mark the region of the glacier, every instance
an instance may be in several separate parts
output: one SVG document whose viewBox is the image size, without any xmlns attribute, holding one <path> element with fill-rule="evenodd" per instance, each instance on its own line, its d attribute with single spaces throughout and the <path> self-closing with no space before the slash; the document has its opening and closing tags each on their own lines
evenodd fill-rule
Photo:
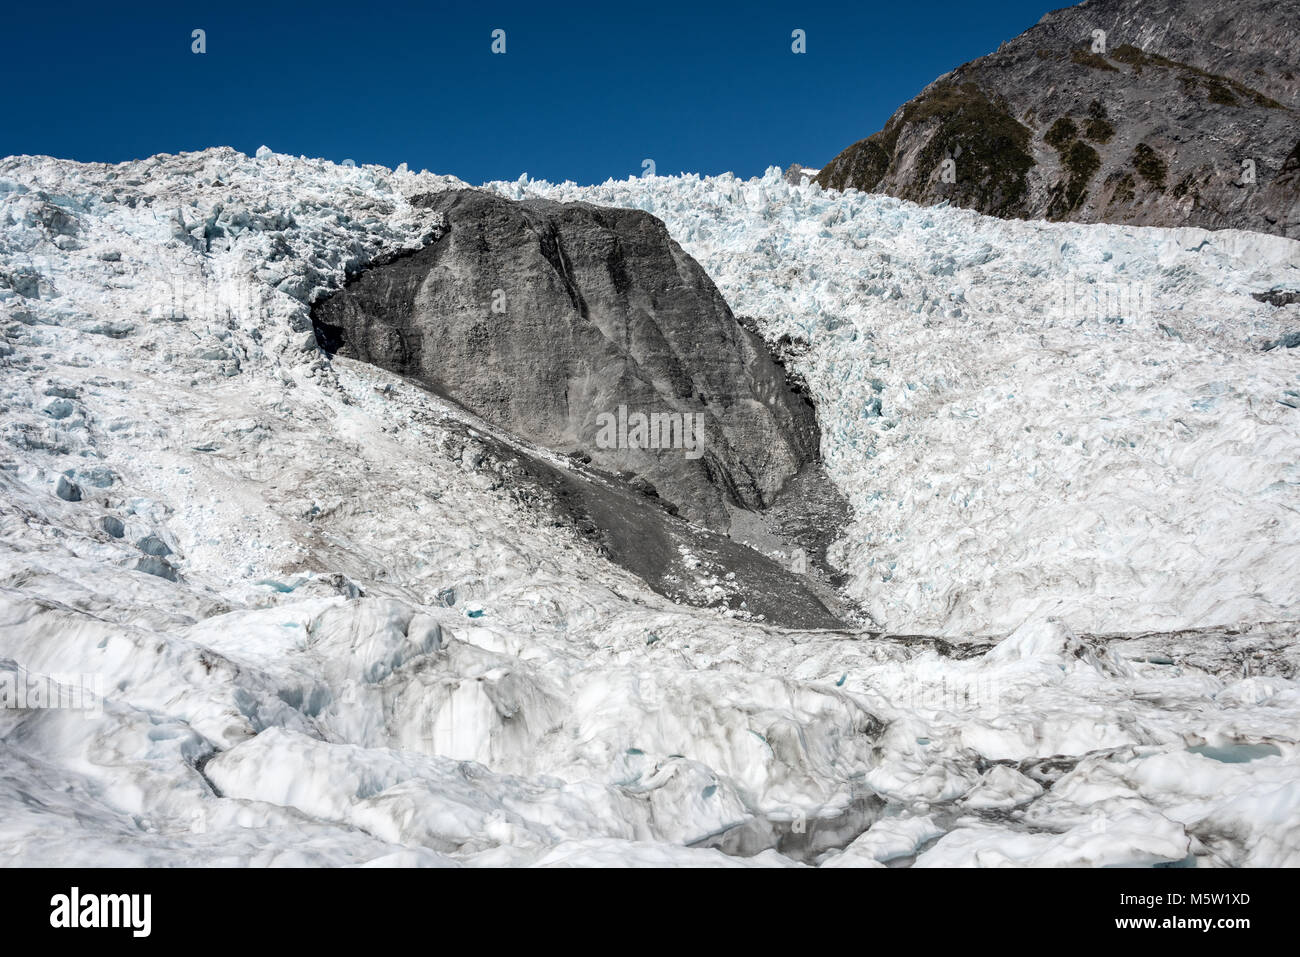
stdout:
<svg viewBox="0 0 1300 957">
<path fill-rule="evenodd" d="M 649 177 L 585 187 L 528 180 L 487 184 L 497 194 L 637 207 L 654 214 L 766 337 L 807 343 L 795 364 L 817 399 L 825 463 L 855 512 L 830 555 L 866 616 L 861 629 L 792 631 L 670 601 L 514 501 L 475 438 L 495 435 L 489 424 L 387 372 L 318 351 L 308 306 L 367 265 L 428 243 L 444 225 L 411 197 L 466 185 L 450 176 L 215 148 L 110 166 L 28 156 L 0 159 L 0 688 L 95 680 L 97 707 L 0 707 L 0 853 L 17 865 L 726 866 L 1300 866 L 1300 713 L 1295 586 L 1300 565 L 1300 370 L 1294 350 L 1263 347 L 1296 331 L 1300 306 L 1262 303 L 1252 293 L 1300 286 L 1300 243 L 1259 234 L 1009 221 L 765 177 Z"/>
</svg>

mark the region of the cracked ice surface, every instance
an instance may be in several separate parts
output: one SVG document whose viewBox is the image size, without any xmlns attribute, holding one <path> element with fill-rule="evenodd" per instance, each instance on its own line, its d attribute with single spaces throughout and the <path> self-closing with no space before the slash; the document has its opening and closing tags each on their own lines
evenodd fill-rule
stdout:
<svg viewBox="0 0 1300 957">
<path fill-rule="evenodd" d="M 217 150 L 107 167 L 28 157 L 0 160 L 0 689 L 92 678 L 104 697 L 93 710 L 30 706 L 0 710 L 0 845 L 6 861 L 29 864 L 719 865 L 1300 864 L 1300 686 L 1296 685 L 1297 447 L 1295 355 L 1259 346 L 1293 329 L 1300 310 L 1257 304 L 1248 293 L 1297 280 L 1296 244 L 1248 234 L 1020 223 L 762 179 L 658 177 L 586 188 L 521 181 L 497 191 L 638 206 L 653 212 L 713 276 L 735 310 L 810 343 L 798 366 L 820 401 L 826 459 L 858 514 L 835 550 L 854 594 L 887 633 L 787 632 L 669 603 L 520 506 L 472 438 L 484 425 L 391 375 L 344 361 L 326 364 L 310 346 L 307 303 L 377 257 L 420 246 L 442 228 L 408 197 L 457 184 L 450 177 Z"/>
</svg>

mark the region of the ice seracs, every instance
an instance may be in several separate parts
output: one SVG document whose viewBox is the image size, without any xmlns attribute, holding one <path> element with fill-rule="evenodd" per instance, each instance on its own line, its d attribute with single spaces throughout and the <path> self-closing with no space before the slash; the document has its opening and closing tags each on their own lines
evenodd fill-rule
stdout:
<svg viewBox="0 0 1300 957">
<path fill-rule="evenodd" d="M 663 177 L 584 188 L 520 180 L 495 191 L 648 208 L 715 279 L 733 309 L 810 345 L 797 367 L 820 402 L 824 455 L 858 515 L 834 553 L 884 634 L 781 630 L 671 603 L 505 495 L 462 412 L 384 371 L 320 355 L 309 337 L 308 304 L 366 264 L 425 245 L 442 224 L 409 197 L 464 185 L 449 178 L 276 155 L 276 163 L 215 150 L 104 167 L 29 156 L 0 160 L 0 664 L 31 675 L 100 675 L 103 709 L 0 708 L 0 850 L 13 864 L 729 865 L 1300 864 L 1300 694 L 1295 619 L 1297 418 L 1279 398 L 1297 387 L 1293 353 L 1260 347 L 1295 330 L 1297 310 L 1250 297 L 1296 278 L 1295 244 L 1244 234 L 1015 223 L 763 179 Z M 1049 290 L 1064 277 L 1151 287 L 1151 315 L 1053 315 Z M 168 563 L 174 578 L 138 567 L 145 558 Z"/>
</svg>

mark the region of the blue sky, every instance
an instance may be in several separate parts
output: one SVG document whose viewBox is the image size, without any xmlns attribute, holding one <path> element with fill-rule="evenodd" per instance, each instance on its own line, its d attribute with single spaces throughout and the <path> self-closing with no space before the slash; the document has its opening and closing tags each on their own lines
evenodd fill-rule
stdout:
<svg viewBox="0 0 1300 957">
<path fill-rule="evenodd" d="M 1062 3 L 1039 0 L 803 3 L 740 2 L 473 3 L 184 3 L 17 3 L 9 6 L 0 38 L 0 76 L 7 104 L 0 125 L 0 155 L 30 153 L 109 162 L 223 144 L 250 153 L 264 143 L 279 152 L 454 173 L 473 183 L 528 175 L 588 183 L 640 174 L 647 157 L 661 174 L 681 172 L 760 174 L 768 165 L 822 164 L 846 145 L 877 130 L 897 107 L 942 72 L 992 50 Z M 492 30 L 506 30 L 506 55 L 491 54 Z M 191 31 L 206 30 L 207 53 L 191 53 Z M 795 28 L 806 31 L 807 53 L 790 51 Z"/>
</svg>

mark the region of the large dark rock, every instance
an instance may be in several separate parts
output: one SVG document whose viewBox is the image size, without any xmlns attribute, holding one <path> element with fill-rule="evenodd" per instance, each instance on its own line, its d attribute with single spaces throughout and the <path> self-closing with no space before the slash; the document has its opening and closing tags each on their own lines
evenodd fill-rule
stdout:
<svg viewBox="0 0 1300 957">
<path fill-rule="evenodd" d="M 1300 290 L 1273 289 L 1263 292 L 1256 292 L 1251 294 L 1256 301 L 1263 302 L 1279 307 L 1300 303 Z"/>
<path fill-rule="evenodd" d="M 692 520 L 726 531 L 731 509 L 761 510 L 774 503 L 786 483 L 817 457 L 819 440 L 813 407 L 794 391 L 758 336 L 740 325 L 703 269 L 670 238 L 662 222 L 643 211 L 534 200 L 515 202 L 478 190 L 456 190 L 417 198 L 416 202 L 444 213 L 446 227 L 438 239 L 412 255 L 369 269 L 312 311 L 321 346 L 413 378 L 496 425 L 553 450 L 585 454 L 600 469 L 640 479 Z M 668 448 L 655 448 L 635 431 L 635 413 L 677 416 L 687 432 L 662 432 Z M 703 423 L 703 443 L 693 449 L 691 427 Z M 620 406 L 630 422 L 623 442 Z"/>
</svg>

